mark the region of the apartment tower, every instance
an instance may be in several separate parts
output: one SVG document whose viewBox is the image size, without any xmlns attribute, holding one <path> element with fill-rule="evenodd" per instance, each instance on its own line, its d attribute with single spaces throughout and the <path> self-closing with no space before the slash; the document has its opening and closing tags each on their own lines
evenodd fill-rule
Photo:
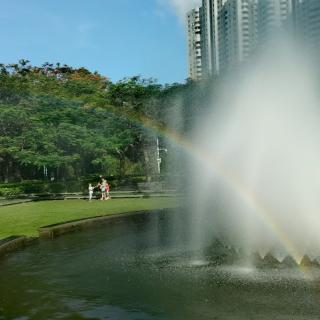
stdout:
<svg viewBox="0 0 320 320">
<path fill-rule="evenodd" d="M 188 41 L 189 63 L 189 78 L 194 80 L 198 80 L 202 78 L 202 61 L 201 38 L 201 29 L 202 23 L 201 25 L 202 8 L 197 7 L 188 12 L 187 16 L 188 34 Z"/>
</svg>

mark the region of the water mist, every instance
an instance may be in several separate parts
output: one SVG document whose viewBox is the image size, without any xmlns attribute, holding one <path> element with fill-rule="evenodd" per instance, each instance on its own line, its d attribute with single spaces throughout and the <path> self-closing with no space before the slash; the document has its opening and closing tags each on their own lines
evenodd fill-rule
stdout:
<svg viewBox="0 0 320 320">
<path fill-rule="evenodd" d="M 271 44 L 267 50 L 244 70 L 228 77 L 218 94 L 214 95 L 211 112 L 202 122 L 194 136 L 194 142 L 201 151 L 199 157 L 193 163 L 192 178 L 193 192 L 190 197 L 193 213 L 193 244 L 198 247 L 205 247 L 214 237 L 247 253 L 258 251 L 263 256 L 269 251 L 279 258 L 289 254 L 298 260 L 306 253 L 315 258 L 320 254 L 320 122 L 319 89 L 316 72 L 313 67 L 312 59 L 296 46 L 286 41 L 278 41 Z"/>
</svg>

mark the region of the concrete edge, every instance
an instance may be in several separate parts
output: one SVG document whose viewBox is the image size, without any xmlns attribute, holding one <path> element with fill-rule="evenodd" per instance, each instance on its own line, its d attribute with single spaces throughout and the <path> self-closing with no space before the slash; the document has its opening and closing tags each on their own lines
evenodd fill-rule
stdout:
<svg viewBox="0 0 320 320">
<path fill-rule="evenodd" d="M 86 229 L 97 226 L 101 224 L 106 224 L 119 223 L 131 219 L 144 219 L 148 216 L 155 214 L 163 213 L 171 209 L 176 209 L 171 207 L 167 208 L 155 209 L 147 210 L 143 210 L 128 212 L 107 215 L 85 218 L 77 220 L 69 221 L 47 226 L 41 227 L 38 230 L 39 234 L 39 238 L 50 238 L 52 239 L 56 237 L 64 234 Z"/>
<path fill-rule="evenodd" d="M 120 213 L 113 214 L 102 216 L 91 217 L 82 219 L 64 222 L 52 225 L 45 226 L 38 228 L 39 237 L 28 237 L 23 235 L 11 236 L 0 240 L 0 259 L 9 253 L 16 251 L 32 244 L 40 239 L 52 239 L 58 236 L 65 234 L 87 229 L 92 227 L 96 227 L 100 225 L 119 223 L 131 219 L 139 219 L 143 220 L 154 214 L 165 214 L 169 210 L 173 210 L 177 207 L 167 207 L 169 208 L 151 209 Z"/>
<path fill-rule="evenodd" d="M 11 236 L 0 240 L 0 258 L 5 255 L 32 244 L 33 243 L 39 239 L 37 237 L 17 236 Z"/>
<path fill-rule="evenodd" d="M 34 201 L 31 199 L 27 199 L 23 200 L 19 201 L 20 200 L 10 202 L 0 203 L 0 207 L 10 206 L 13 205 L 22 204 Z"/>
</svg>

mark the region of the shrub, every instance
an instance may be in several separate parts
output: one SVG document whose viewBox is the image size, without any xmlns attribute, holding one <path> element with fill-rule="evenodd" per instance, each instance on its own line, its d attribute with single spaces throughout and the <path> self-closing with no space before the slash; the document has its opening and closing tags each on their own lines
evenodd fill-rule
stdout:
<svg viewBox="0 0 320 320">
<path fill-rule="evenodd" d="M 12 188 L 4 187 L 0 187 L 0 196 L 4 197 L 8 199 L 15 198 L 20 194 L 22 193 L 22 192 L 21 188 L 17 187 L 10 187 Z"/>
<path fill-rule="evenodd" d="M 66 192 L 66 184 L 64 183 L 54 182 L 56 183 L 52 183 L 48 184 L 48 191 L 51 193 L 62 193 Z"/>
<path fill-rule="evenodd" d="M 23 193 L 29 194 L 34 193 L 41 193 L 45 192 L 47 188 L 46 187 L 45 183 L 41 182 L 24 182 L 23 184 L 22 182 L 20 187 L 21 187 L 23 191 Z"/>
</svg>

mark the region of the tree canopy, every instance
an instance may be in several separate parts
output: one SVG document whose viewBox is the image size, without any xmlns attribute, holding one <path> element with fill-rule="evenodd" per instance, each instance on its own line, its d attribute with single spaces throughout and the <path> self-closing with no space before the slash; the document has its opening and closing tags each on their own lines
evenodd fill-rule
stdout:
<svg viewBox="0 0 320 320">
<path fill-rule="evenodd" d="M 161 125 L 176 127 L 177 130 L 184 130 L 185 125 L 178 126 L 168 120 L 182 104 L 185 120 L 194 112 L 195 98 L 190 99 L 193 83 L 162 86 L 152 79 L 143 79 L 139 77 L 126 78 L 121 81 L 114 83 L 98 73 L 82 68 L 73 68 L 66 65 L 45 63 L 41 66 L 32 66 L 28 60 L 21 60 L 16 64 L 0 65 L 0 181 L 4 182 L 31 179 L 40 179 L 53 177 L 58 180 L 73 179 L 97 173 L 124 176 L 129 174 L 152 175 L 156 173 L 156 140 L 159 136 L 146 123 L 145 119 L 150 119 Z M 180 103 L 176 104 L 179 96 Z"/>
</svg>

